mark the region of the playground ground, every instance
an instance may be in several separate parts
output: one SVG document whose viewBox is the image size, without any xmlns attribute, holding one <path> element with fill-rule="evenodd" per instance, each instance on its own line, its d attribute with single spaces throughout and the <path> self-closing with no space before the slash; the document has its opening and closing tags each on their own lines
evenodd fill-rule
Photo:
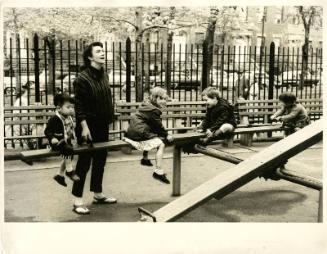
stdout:
<svg viewBox="0 0 327 254">
<path fill-rule="evenodd" d="M 140 153 L 134 150 L 130 156 L 116 151 L 109 153 L 103 183 L 104 193 L 118 198 L 118 203 L 113 205 L 92 205 L 92 195 L 89 191 L 90 173 L 86 182 L 84 194 L 85 201 L 91 211 L 91 215 L 81 216 L 72 212 L 71 182 L 67 179 L 68 184 L 67 188 L 58 185 L 52 178 L 58 169 L 59 162 L 58 157 L 36 162 L 33 166 L 29 166 L 19 161 L 6 161 L 4 177 L 5 182 L 5 222 L 136 222 L 139 218 L 137 208 L 141 206 L 150 211 L 155 211 L 176 198 L 171 195 L 172 186 L 163 184 L 152 178 L 152 168 L 139 165 Z M 282 180 L 278 181 L 266 180 L 258 178 L 220 200 L 213 199 L 177 221 L 180 222 L 316 222 L 318 209 L 318 191 Z M 203 155 L 190 155 L 184 154 L 182 158 L 182 195 L 210 179 L 235 165 Z M 289 160 L 287 168 L 322 180 L 322 141 Z M 240 158 L 245 159 L 273 143 L 253 143 L 252 147 L 246 147 L 235 144 L 233 148 L 224 148 L 224 150 Z M 172 177 L 172 148 L 168 147 L 163 164 L 171 180 Z M 150 153 L 150 157 L 154 158 L 154 153 Z"/>
</svg>

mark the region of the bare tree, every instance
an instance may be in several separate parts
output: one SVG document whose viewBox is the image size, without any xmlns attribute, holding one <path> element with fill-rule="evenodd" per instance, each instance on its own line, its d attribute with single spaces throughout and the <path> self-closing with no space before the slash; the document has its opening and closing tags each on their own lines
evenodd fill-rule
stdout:
<svg viewBox="0 0 327 254">
<path fill-rule="evenodd" d="M 304 84 L 304 80 L 308 73 L 308 60 L 309 58 L 310 28 L 317 25 L 317 24 L 321 22 L 320 18 L 322 17 L 322 11 L 321 7 L 310 6 L 306 7 L 302 6 L 297 6 L 299 7 L 296 7 L 300 15 L 304 28 L 305 32 L 304 36 L 305 36 L 304 44 L 302 47 L 302 68 L 300 80 L 300 84 L 299 89 L 303 89 Z"/>
</svg>

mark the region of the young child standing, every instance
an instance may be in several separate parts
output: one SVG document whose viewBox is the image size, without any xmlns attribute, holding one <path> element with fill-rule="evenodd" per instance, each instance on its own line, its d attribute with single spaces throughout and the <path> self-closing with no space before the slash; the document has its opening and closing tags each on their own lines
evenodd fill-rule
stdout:
<svg viewBox="0 0 327 254">
<path fill-rule="evenodd" d="M 206 137 L 199 140 L 202 145 L 208 145 L 211 141 L 223 138 L 228 134 L 232 134 L 237 125 L 236 122 L 232 106 L 225 100 L 221 96 L 219 92 L 215 87 L 209 87 L 202 91 L 202 97 L 205 102 L 206 100 L 207 111 L 204 119 L 198 127 L 197 126 L 198 131 L 206 133 Z"/>
<path fill-rule="evenodd" d="M 54 175 L 54 180 L 59 184 L 66 187 L 67 185 L 65 181 L 64 173 L 73 181 L 79 181 L 79 177 L 75 173 L 72 166 L 72 154 L 73 150 L 72 145 L 72 141 L 74 138 L 74 123 L 72 117 L 74 114 L 74 99 L 67 94 L 57 94 L 54 98 L 54 105 L 57 107 L 55 116 L 51 117 L 48 122 L 45 131 L 44 131 L 47 138 L 52 149 L 60 152 L 63 157 L 58 174 Z"/>
<path fill-rule="evenodd" d="M 308 114 L 305 108 L 298 101 L 297 103 L 297 99 L 295 95 L 289 92 L 287 92 L 280 94 L 279 99 L 279 100 L 281 104 L 281 109 L 277 111 L 274 115 L 271 116 L 271 120 L 282 121 L 283 123 L 283 127 L 285 127 L 285 134 L 286 136 L 291 134 L 304 127 L 310 123 L 310 118 L 309 120 Z"/>
<path fill-rule="evenodd" d="M 138 150 L 143 151 L 143 157 L 141 160 L 141 165 L 152 166 L 151 162 L 148 158 L 148 152 L 153 149 L 157 149 L 156 156 L 156 167 L 153 173 L 153 178 L 167 184 L 171 183 L 167 178 L 162 166 L 162 162 L 165 146 L 165 141 L 171 142 L 174 138 L 165 130 L 160 117 L 162 113 L 161 109 L 165 106 L 168 98 L 166 90 L 160 87 L 154 87 L 150 92 L 149 100 L 141 105 L 137 112 L 133 115 L 124 140 L 132 145 Z"/>
</svg>

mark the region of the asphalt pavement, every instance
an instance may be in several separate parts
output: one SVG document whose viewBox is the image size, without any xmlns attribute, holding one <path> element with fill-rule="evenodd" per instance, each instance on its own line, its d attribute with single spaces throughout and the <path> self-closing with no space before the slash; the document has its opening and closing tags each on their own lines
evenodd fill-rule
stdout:
<svg viewBox="0 0 327 254">
<path fill-rule="evenodd" d="M 92 194 L 89 190 L 90 174 L 88 174 L 84 191 L 84 199 L 92 214 L 81 216 L 72 212 L 73 197 L 70 192 L 72 183 L 67 179 L 68 187 L 63 187 L 54 182 L 53 177 L 58 170 L 59 158 L 51 158 L 38 161 L 33 166 L 29 166 L 19 161 L 5 161 L 5 222 L 134 222 L 140 220 L 137 208 L 141 206 L 150 211 L 154 211 L 175 199 L 171 194 L 173 185 L 167 185 L 152 179 L 152 168 L 140 165 L 141 152 L 134 151 L 129 156 L 119 151 L 109 152 L 103 182 L 104 194 L 118 198 L 118 203 L 111 205 L 92 205 Z M 284 180 L 275 181 L 258 178 L 220 200 L 213 199 L 181 218 L 177 222 L 317 222 L 319 192 Z M 191 155 L 183 154 L 182 159 L 182 195 L 235 165 L 203 155 Z M 291 170 L 317 178 L 322 180 L 322 143 L 319 143 L 290 159 L 286 167 Z M 272 143 L 254 143 L 252 147 L 246 147 L 235 144 L 233 148 L 224 148 L 225 151 L 243 159 L 249 158 L 255 153 L 267 147 Z M 172 148 L 168 147 L 166 151 L 163 166 L 167 173 L 168 178 L 172 179 Z M 154 151 L 149 156 L 154 159 Z M 216 146 L 221 149 L 221 145 Z"/>
</svg>

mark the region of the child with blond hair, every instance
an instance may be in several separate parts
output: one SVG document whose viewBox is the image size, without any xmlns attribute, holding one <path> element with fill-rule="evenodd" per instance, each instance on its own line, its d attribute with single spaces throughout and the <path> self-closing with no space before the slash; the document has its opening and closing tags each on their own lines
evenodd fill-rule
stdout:
<svg viewBox="0 0 327 254">
<path fill-rule="evenodd" d="M 151 162 L 148 158 L 148 152 L 153 149 L 157 149 L 155 158 L 156 160 L 156 166 L 153 173 L 153 178 L 169 185 L 170 182 L 167 177 L 165 172 L 162 168 L 162 163 L 165 147 L 165 142 L 171 142 L 173 138 L 167 131 L 162 124 L 161 120 L 162 108 L 166 106 L 168 98 L 166 90 L 160 87 L 154 87 L 150 92 L 148 100 L 143 103 L 132 117 L 124 140 L 129 143 L 138 150 L 143 152 L 143 157 L 141 160 L 141 165 L 153 166 Z"/>
</svg>

